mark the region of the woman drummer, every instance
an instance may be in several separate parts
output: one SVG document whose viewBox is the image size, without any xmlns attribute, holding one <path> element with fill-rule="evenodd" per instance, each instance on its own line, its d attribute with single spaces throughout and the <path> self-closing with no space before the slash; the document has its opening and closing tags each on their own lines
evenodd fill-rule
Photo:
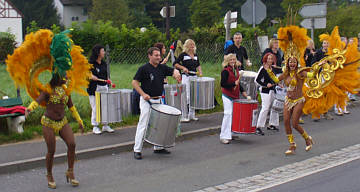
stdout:
<svg viewBox="0 0 360 192">
<path fill-rule="evenodd" d="M 194 76 L 197 74 L 201 77 L 202 76 L 202 72 L 198 56 L 196 53 L 196 49 L 195 42 L 191 39 L 187 39 L 184 44 L 183 47 L 183 51 L 175 61 L 174 63 L 174 67 L 182 71 L 182 84 L 186 84 L 187 103 L 189 106 L 190 102 L 190 78 Z M 195 109 L 190 107 L 189 108 L 189 117 L 182 120 L 184 122 L 188 122 L 191 120 L 197 120 L 199 119 L 195 117 Z"/>
<path fill-rule="evenodd" d="M 260 69 L 256 78 L 256 82 L 260 85 L 261 85 L 261 103 L 262 105 L 261 110 L 259 114 L 257 123 L 256 127 L 256 134 L 260 135 L 264 135 L 264 134 L 261 128 L 264 128 L 266 123 L 267 116 L 269 111 L 270 110 L 270 118 L 269 122 L 270 126 L 267 128 L 270 130 L 274 130 L 278 131 L 277 125 L 278 127 L 279 125 L 279 114 L 275 110 L 271 110 L 270 109 L 274 101 L 275 99 L 275 83 L 270 77 L 267 73 L 266 71 L 269 70 L 273 71 L 272 65 L 273 66 L 276 62 L 276 56 L 269 52 L 265 54 L 262 61 L 263 65 Z"/>
<path fill-rule="evenodd" d="M 250 100 L 252 97 L 248 96 L 240 84 L 240 76 L 238 68 L 241 62 L 238 62 L 235 54 L 229 54 L 224 57 L 223 65 L 223 69 L 221 73 L 221 77 L 222 97 L 224 109 L 224 115 L 221 128 L 220 138 L 220 142 L 224 144 L 229 144 L 232 137 L 231 131 L 232 123 L 233 104 L 233 100 L 239 99 L 240 91 L 243 96 Z"/>
</svg>

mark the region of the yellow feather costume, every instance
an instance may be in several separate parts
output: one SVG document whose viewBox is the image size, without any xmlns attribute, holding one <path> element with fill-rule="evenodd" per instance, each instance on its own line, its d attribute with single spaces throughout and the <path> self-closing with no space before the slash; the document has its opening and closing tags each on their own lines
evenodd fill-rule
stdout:
<svg viewBox="0 0 360 192">
<path fill-rule="evenodd" d="M 6 61 L 7 66 L 7 70 L 17 87 L 25 87 L 29 96 L 34 100 L 39 96 L 41 91 L 51 93 L 52 91 L 49 84 L 42 84 L 38 78 L 41 73 L 47 70 L 51 72 L 53 65 L 53 58 L 50 53 L 50 48 L 54 35 L 51 30 L 42 29 L 36 32 L 26 35 L 25 40 L 21 46 L 16 49 L 12 55 L 9 55 Z M 82 55 L 83 50 L 80 46 L 72 45 L 70 53 L 72 60 L 72 64 L 71 69 L 66 72 L 68 80 L 67 83 L 66 94 L 69 95 L 73 90 L 83 95 L 87 95 L 86 91 L 83 89 L 88 87 L 88 80 L 91 76 L 91 66 L 88 62 L 85 56 Z M 45 103 L 41 103 L 40 106 L 45 106 Z"/>
<path fill-rule="evenodd" d="M 312 79 L 307 79 L 306 83 L 303 87 L 303 90 L 306 100 L 303 112 L 307 114 L 311 113 L 313 117 L 318 117 L 322 114 L 325 113 L 335 104 L 341 108 L 345 107 L 345 103 L 348 99 L 346 92 L 355 93 L 355 90 L 360 87 L 360 75 L 358 71 L 360 55 L 357 49 L 357 39 L 355 39 L 353 43 L 345 47 L 345 43 L 341 42 L 340 36 L 338 31 L 338 27 L 335 27 L 330 35 L 326 34 L 319 35 L 321 41 L 327 40 L 329 42 L 328 55 L 329 55 L 313 65 L 313 68 L 316 67 L 323 69 L 317 76 Z M 309 90 L 313 88 L 309 85 L 313 82 L 317 79 L 321 85 L 319 89 L 314 90 L 321 94 L 310 94 Z M 327 61 L 324 65 L 320 66 L 319 63 L 322 61 Z"/>
</svg>

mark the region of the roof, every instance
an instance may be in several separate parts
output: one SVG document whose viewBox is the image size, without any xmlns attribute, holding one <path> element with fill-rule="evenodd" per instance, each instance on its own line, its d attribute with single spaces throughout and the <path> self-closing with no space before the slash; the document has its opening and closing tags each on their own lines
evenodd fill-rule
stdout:
<svg viewBox="0 0 360 192">
<path fill-rule="evenodd" d="M 67 5 L 85 5 L 86 4 L 85 1 L 81 0 L 60 0 L 60 1 L 64 6 Z"/>
</svg>

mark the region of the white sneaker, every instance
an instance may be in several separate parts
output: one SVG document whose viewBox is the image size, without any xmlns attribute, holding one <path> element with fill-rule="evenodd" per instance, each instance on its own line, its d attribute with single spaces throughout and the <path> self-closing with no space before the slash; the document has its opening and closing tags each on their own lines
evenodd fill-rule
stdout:
<svg viewBox="0 0 360 192">
<path fill-rule="evenodd" d="M 200 118 L 194 117 L 192 117 L 191 120 L 198 121 L 199 119 Z"/>
<path fill-rule="evenodd" d="M 114 131 L 110 126 L 106 125 L 102 127 L 102 131 L 104 132 L 105 131 L 111 133 L 115 132 Z"/>
<path fill-rule="evenodd" d="M 95 126 L 93 128 L 93 133 L 97 135 L 102 133 L 99 127 Z"/>
<path fill-rule="evenodd" d="M 226 139 L 220 139 L 220 142 L 224 144 L 229 144 L 230 142 L 230 140 Z"/>
<path fill-rule="evenodd" d="M 181 118 L 180 122 L 190 122 L 190 119 L 186 118 Z"/>
</svg>

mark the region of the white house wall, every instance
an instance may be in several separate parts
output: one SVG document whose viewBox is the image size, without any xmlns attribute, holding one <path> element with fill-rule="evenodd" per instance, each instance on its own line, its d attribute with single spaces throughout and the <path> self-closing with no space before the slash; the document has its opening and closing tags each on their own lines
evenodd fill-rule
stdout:
<svg viewBox="0 0 360 192">
<path fill-rule="evenodd" d="M 64 6 L 63 13 L 63 23 L 66 27 L 70 27 L 73 21 L 72 18 L 74 17 L 78 17 L 77 23 L 78 22 L 83 22 L 87 20 L 88 18 L 88 16 L 83 14 L 83 6 Z"/>
<path fill-rule="evenodd" d="M 3 32 L 9 32 L 15 35 L 16 36 L 16 40 L 20 45 L 23 41 L 22 34 L 22 18 L 0 18 L 0 31 Z"/>
</svg>

